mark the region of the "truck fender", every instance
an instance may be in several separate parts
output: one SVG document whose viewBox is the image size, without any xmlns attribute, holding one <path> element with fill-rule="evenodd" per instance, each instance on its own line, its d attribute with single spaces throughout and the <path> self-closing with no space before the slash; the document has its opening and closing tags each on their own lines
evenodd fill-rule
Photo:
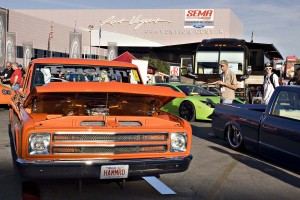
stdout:
<svg viewBox="0 0 300 200">
<path fill-rule="evenodd" d="M 13 132 L 15 140 L 14 141 L 15 150 L 18 157 L 20 154 L 19 150 L 20 151 L 21 150 L 19 138 L 20 138 L 20 133 L 21 131 L 19 126 L 17 125 L 19 124 L 15 124 L 14 128 L 14 132 Z"/>
<path fill-rule="evenodd" d="M 9 110 L 9 123 L 12 124 L 13 120 L 13 110 L 11 107 Z"/>
</svg>

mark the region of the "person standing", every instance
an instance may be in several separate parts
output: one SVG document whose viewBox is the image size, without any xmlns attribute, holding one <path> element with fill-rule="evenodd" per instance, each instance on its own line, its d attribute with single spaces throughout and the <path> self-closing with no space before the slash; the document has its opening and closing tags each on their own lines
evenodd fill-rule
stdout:
<svg viewBox="0 0 300 200">
<path fill-rule="evenodd" d="M 47 83 L 49 83 L 51 80 L 51 76 L 52 78 L 51 72 L 49 68 L 45 67 L 46 68 L 41 68 L 41 70 L 40 70 L 43 74 L 44 78 L 44 82 Z"/>
<path fill-rule="evenodd" d="M 12 62 L 12 68 L 14 71 L 12 75 L 10 80 L 11 88 L 15 91 L 20 89 L 20 84 L 22 80 L 22 72 L 20 68 L 18 67 L 18 63 L 14 62 L 13 64 Z"/>
<path fill-rule="evenodd" d="M 26 72 L 23 67 L 22 64 L 18 64 L 18 69 L 19 67 L 22 73 L 22 77 L 25 77 Z"/>
<path fill-rule="evenodd" d="M 222 80 L 220 80 L 216 83 L 220 86 L 221 94 L 221 103 L 227 104 L 231 104 L 235 98 L 235 91 L 237 88 L 237 81 L 235 73 L 232 72 L 228 67 L 228 61 L 226 60 L 222 60 L 219 64 L 222 70 L 221 77 Z"/>
<path fill-rule="evenodd" d="M 296 69 L 296 76 L 295 74 L 294 78 L 291 79 L 288 83 L 288 85 L 300 85 L 300 67 Z"/>
<path fill-rule="evenodd" d="M 1 72 L 0 77 L 2 84 L 8 87 L 10 87 L 10 79 L 13 73 L 13 71 L 11 67 L 11 62 L 7 61 L 6 64 L 6 68 Z"/>
<path fill-rule="evenodd" d="M 270 63 L 268 61 L 265 65 L 266 76 L 265 74 L 264 79 L 263 85 L 264 89 L 263 102 L 264 100 L 265 104 L 268 104 L 269 101 L 275 89 L 275 88 L 279 86 L 278 76 L 274 73 L 272 71 L 272 67 Z"/>
</svg>

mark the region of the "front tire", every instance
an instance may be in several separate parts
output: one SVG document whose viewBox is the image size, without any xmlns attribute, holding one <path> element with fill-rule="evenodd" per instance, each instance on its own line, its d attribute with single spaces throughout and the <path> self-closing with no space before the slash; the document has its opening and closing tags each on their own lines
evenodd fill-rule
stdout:
<svg viewBox="0 0 300 200">
<path fill-rule="evenodd" d="M 226 138 L 228 143 L 230 147 L 231 148 L 235 150 L 239 151 L 243 149 L 243 137 L 240 130 L 237 126 L 233 125 L 229 125 L 226 132 Z"/>
<path fill-rule="evenodd" d="M 184 101 L 180 104 L 179 109 L 179 116 L 184 119 L 190 122 L 195 121 L 196 111 L 194 106 L 192 102 L 188 101 Z"/>
</svg>

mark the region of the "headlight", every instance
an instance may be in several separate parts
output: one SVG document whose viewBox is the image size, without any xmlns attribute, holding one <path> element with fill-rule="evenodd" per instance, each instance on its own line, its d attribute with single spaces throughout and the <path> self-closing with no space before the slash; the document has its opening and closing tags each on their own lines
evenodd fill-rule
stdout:
<svg viewBox="0 0 300 200">
<path fill-rule="evenodd" d="M 171 146 L 171 152 L 182 152 L 186 151 L 187 141 L 186 133 L 171 133 L 171 142 L 170 140 Z"/>
<path fill-rule="evenodd" d="M 29 154 L 32 155 L 49 154 L 50 152 L 50 133 L 32 133 L 29 137 L 28 150 L 29 148 Z"/>
</svg>

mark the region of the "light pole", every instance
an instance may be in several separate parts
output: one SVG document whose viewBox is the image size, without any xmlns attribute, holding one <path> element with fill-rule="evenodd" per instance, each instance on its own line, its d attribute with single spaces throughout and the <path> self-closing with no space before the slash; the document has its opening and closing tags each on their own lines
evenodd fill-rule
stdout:
<svg viewBox="0 0 300 200">
<path fill-rule="evenodd" d="M 94 28 L 94 25 L 89 25 L 88 28 L 90 32 L 90 58 L 92 58 L 91 47 L 92 49 L 92 45 L 91 42 L 92 44 L 92 39 L 91 34 L 92 36 L 91 32 Z"/>
</svg>

